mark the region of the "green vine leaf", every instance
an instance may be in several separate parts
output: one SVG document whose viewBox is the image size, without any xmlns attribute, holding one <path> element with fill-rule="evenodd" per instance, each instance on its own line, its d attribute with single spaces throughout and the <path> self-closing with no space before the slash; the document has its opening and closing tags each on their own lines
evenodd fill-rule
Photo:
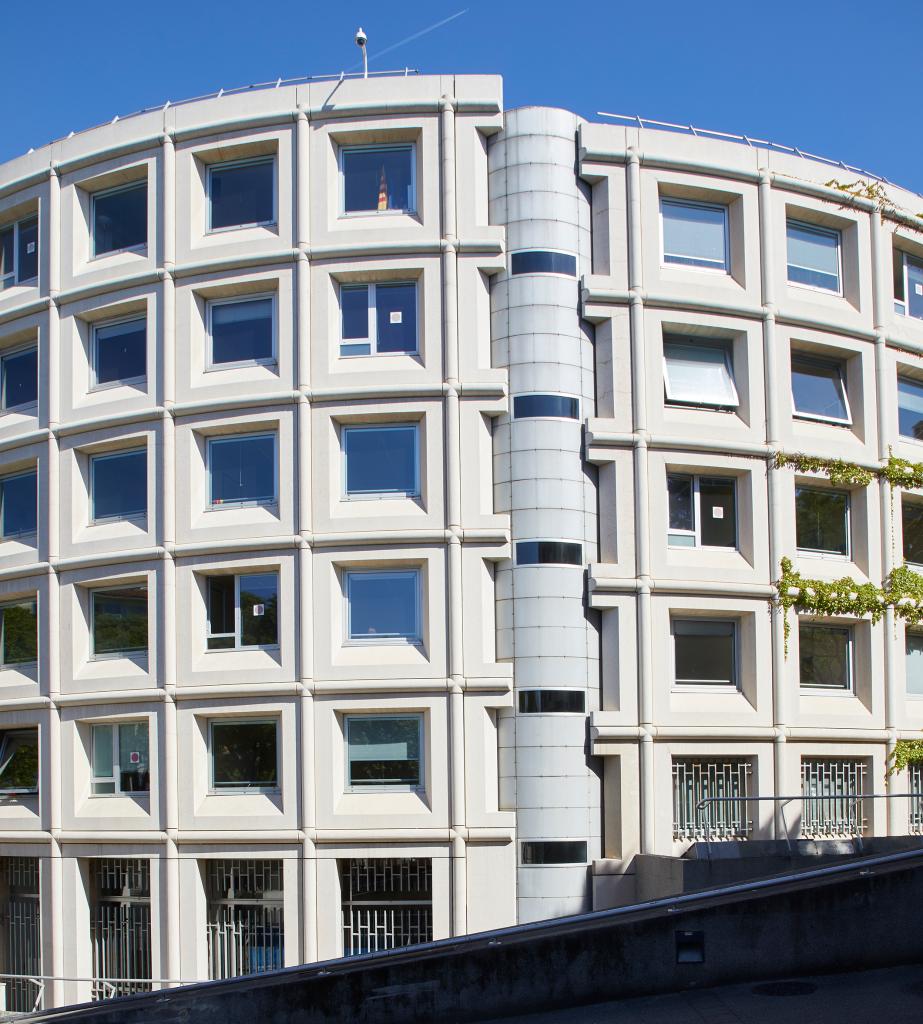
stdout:
<svg viewBox="0 0 923 1024">
<path fill-rule="evenodd" d="M 887 758 L 886 778 L 902 772 L 912 765 L 923 762 L 923 739 L 903 739 L 897 741 L 894 748 Z"/>
<path fill-rule="evenodd" d="M 796 453 L 774 452 L 772 456 L 771 468 L 783 468 L 788 467 L 804 473 L 821 473 L 827 476 L 834 485 L 846 487 L 866 487 L 872 483 L 876 475 L 874 471 L 840 459 L 828 459 Z"/>
</svg>

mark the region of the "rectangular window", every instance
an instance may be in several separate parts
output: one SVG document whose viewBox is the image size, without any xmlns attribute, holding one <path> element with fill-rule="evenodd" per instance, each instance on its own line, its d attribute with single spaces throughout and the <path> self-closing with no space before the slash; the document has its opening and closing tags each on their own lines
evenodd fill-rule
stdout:
<svg viewBox="0 0 923 1024">
<path fill-rule="evenodd" d="M 918 440 L 923 440 L 923 383 L 904 377 L 898 377 L 898 399 L 899 433 L 903 437 Z"/>
<path fill-rule="evenodd" d="M 918 696 L 923 696 L 923 632 L 907 630 L 905 634 L 905 658 L 906 690 L 909 695 Z"/>
<path fill-rule="evenodd" d="M 37 662 L 37 607 L 35 599 L 0 604 L 0 668 Z"/>
<path fill-rule="evenodd" d="M 906 496 L 902 496 L 901 502 L 902 520 L 903 550 L 904 561 L 918 566 L 923 565 L 923 503 L 907 500 Z"/>
<path fill-rule="evenodd" d="M 33 728 L 6 730 L 0 732 L 0 794 L 21 794 L 38 792 L 39 785 L 38 728 Z"/>
<path fill-rule="evenodd" d="M 146 377 L 147 323 L 144 317 L 130 319 L 95 325 L 92 329 L 92 368 L 96 386 L 140 381 Z"/>
<path fill-rule="evenodd" d="M 511 275 L 547 273 L 576 276 L 577 267 L 576 256 L 552 251 L 535 250 L 513 253 L 511 257 Z"/>
<path fill-rule="evenodd" d="M 376 284 L 342 285 L 340 289 L 341 317 L 341 336 L 340 355 L 345 357 L 354 356 L 390 354 L 415 354 L 418 348 L 417 329 L 417 286 L 414 281 Z"/>
<path fill-rule="evenodd" d="M 908 315 L 915 318 L 923 318 L 923 261 L 895 249 L 894 256 L 895 310 L 899 315 Z"/>
<path fill-rule="evenodd" d="M 90 457 L 91 503 L 92 523 L 130 519 L 144 519 L 147 513 L 147 453 L 145 448 L 108 455 Z"/>
<path fill-rule="evenodd" d="M 534 418 L 544 418 L 579 419 L 579 399 L 571 396 L 548 394 L 527 394 L 513 397 L 513 413 L 515 419 Z"/>
<path fill-rule="evenodd" d="M 662 198 L 660 204 L 664 263 L 690 267 L 713 269 L 728 273 L 730 264 L 729 254 L 728 209 L 722 205 Z"/>
<path fill-rule="evenodd" d="M 149 791 L 150 764 L 148 722 L 91 725 L 92 779 L 92 795 L 97 796 Z"/>
<path fill-rule="evenodd" d="M 91 639 L 92 653 L 95 658 L 129 656 L 148 653 L 148 589 L 142 585 L 109 589 L 96 589 L 91 592 Z"/>
<path fill-rule="evenodd" d="M 841 248 L 841 236 L 839 231 L 820 227 L 792 220 L 787 220 L 787 274 L 788 282 L 841 294 L 840 256 Z"/>
<path fill-rule="evenodd" d="M 351 147 L 340 149 L 340 157 L 343 186 L 343 208 L 345 213 L 414 212 L 416 207 L 415 184 L 415 148 L 411 143 L 407 145 Z"/>
<path fill-rule="evenodd" d="M 852 424 L 846 389 L 843 363 L 792 354 L 791 361 L 791 383 L 794 414 L 799 418 L 846 424 Z"/>
<path fill-rule="evenodd" d="M 343 932 L 343 955 L 350 956 L 433 941 L 432 862 L 429 858 L 356 858 L 339 861 L 340 890 L 342 895 L 341 915 Z"/>
<path fill-rule="evenodd" d="M 27 472 L 0 477 L 0 539 L 7 539 L 29 537 L 37 533 L 37 474 L 35 469 Z"/>
<path fill-rule="evenodd" d="M 277 722 L 246 719 L 222 719 L 210 721 L 211 786 L 214 791 L 277 791 L 278 784 Z"/>
<path fill-rule="evenodd" d="M 676 685 L 738 686 L 736 643 L 737 624 L 733 621 L 697 619 L 672 619 L 671 626 L 674 642 L 674 679 Z"/>
<path fill-rule="evenodd" d="M 232 364 L 272 362 L 275 357 L 274 296 L 259 296 L 250 298 L 208 302 L 209 359 L 212 366 L 224 366 Z"/>
<path fill-rule="evenodd" d="M 206 882 L 209 978 L 215 980 L 280 969 L 285 966 L 283 860 L 223 860 L 209 859 L 203 862 Z"/>
<path fill-rule="evenodd" d="M 0 290 L 19 284 L 29 283 L 37 280 L 38 270 L 38 218 L 34 216 L 19 221 L 0 229 Z"/>
<path fill-rule="evenodd" d="M 375 643 L 402 641 L 417 644 L 421 639 L 421 575 L 419 570 L 401 570 L 397 571 L 350 571 L 346 573 L 347 623 L 347 639 L 354 642 Z"/>
<path fill-rule="evenodd" d="M 586 841 L 562 840 L 551 841 L 522 841 L 521 846 L 521 864 L 526 865 L 582 864 L 587 862 L 587 845 Z"/>
<path fill-rule="evenodd" d="M 208 577 L 208 625 L 207 646 L 209 650 L 252 648 L 278 645 L 278 574 L 273 572 Z"/>
<path fill-rule="evenodd" d="M 515 546 L 517 566 L 536 565 L 544 564 L 582 566 L 583 562 L 582 547 L 581 543 L 549 540 L 518 541 Z"/>
<path fill-rule="evenodd" d="M 519 712 L 523 714 L 538 714 L 585 713 L 585 692 L 581 690 L 568 690 L 543 689 L 539 690 L 524 690 L 519 692 Z"/>
<path fill-rule="evenodd" d="M 35 405 L 38 397 L 38 354 L 36 346 L 7 353 L 0 357 L 0 410 L 19 409 Z"/>
<path fill-rule="evenodd" d="M 694 547 L 703 546 L 735 549 L 737 544 L 736 523 L 736 480 L 732 477 L 704 477 L 674 474 L 669 474 L 667 479 L 669 502 L 669 521 L 668 544 L 678 547 Z"/>
<path fill-rule="evenodd" d="M 799 652 L 800 684 L 802 688 L 825 689 L 848 691 L 852 689 L 852 630 L 848 627 L 838 627 L 805 622 L 799 622 Z"/>
<path fill-rule="evenodd" d="M 795 488 L 796 544 L 798 549 L 804 551 L 848 556 L 850 550 L 849 505 L 849 492 L 800 486 Z"/>
<path fill-rule="evenodd" d="M 276 434 L 270 433 L 255 435 L 238 435 L 209 439 L 207 445 L 207 458 L 210 493 L 209 501 L 212 507 L 272 504 L 277 501 Z"/>
<path fill-rule="evenodd" d="M 676 336 L 664 336 L 664 378 L 666 402 L 673 404 L 735 408 L 740 404 L 734 380 L 730 346 L 720 341 L 693 340 Z"/>
<path fill-rule="evenodd" d="M 95 193 L 92 197 L 92 227 L 94 256 L 99 256 L 108 253 L 145 247 L 147 243 L 147 181 Z"/>
<path fill-rule="evenodd" d="M 273 157 L 263 157 L 257 159 L 210 165 L 208 169 L 209 230 L 214 231 L 231 228 L 275 223 L 275 163 Z"/>
<path fill-rule="evenodd" d="M 342 432 L 345 469 L 345 491 L 347 496 L 353 498 L 392 496 L 410 497 L 419 495 L 419 431 L 416 425 L 345 427 Z"/>
<path fill-rule="evenodd" d="M 421 715 L 349 715 L 345 720 L 347 753 L 347 783 L 350 789 L 371 789 L 387 787 L 416 788 L 422 784 L 422 731 L 423 721 Z"/>
<path fill-rule="evenodd" d="M 747 839 L 752 832 L 751 805 L 746 798 L 750 795 L 752 764 L 747 760 L 735 758 L 684 758 L 672 758 L 673 794 L 673 839 L 680 841 L 690 840 L 719 841 Z"/>
</svg>

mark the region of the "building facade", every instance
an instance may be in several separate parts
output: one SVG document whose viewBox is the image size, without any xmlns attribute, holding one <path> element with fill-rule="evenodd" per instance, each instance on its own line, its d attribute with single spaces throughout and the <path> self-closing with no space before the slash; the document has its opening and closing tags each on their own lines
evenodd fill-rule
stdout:
<svg viewBox="0 0 923 1024">
<path fill-rule="evenodd" d="M 919 791 L 918 775 L 883 779 L 888 750 L 923 727 L 923 642 L 892 603 L 880 615 L 785 615 L 773 600 L 784 556 L 803 577 L 880 585 L 896 565 L 923 563 L 923 498 L 873 475 L 834 482 L 803 460 L 787 467 L 775 452 L 801 453 L 877 471 L 891 454 L 916 462 L 923 432 L 923 242 L 910 192 L 842 193 L 849 172 L 776 149 L 633 126 L 590 123 L 564 110 L 503 110 L 499 78 L 386 76 L 242 91 L 141 113 L 70 137 L 0 166 L 0 971 L 14 1008 L 67 1003 L 197 979 L 218 978 L 631 902 L 636 853 L 682 854 L 694 840 L 904 834 L 923 824 L 919 800 L 860 798 L 860 794 Z"/>
</svg>

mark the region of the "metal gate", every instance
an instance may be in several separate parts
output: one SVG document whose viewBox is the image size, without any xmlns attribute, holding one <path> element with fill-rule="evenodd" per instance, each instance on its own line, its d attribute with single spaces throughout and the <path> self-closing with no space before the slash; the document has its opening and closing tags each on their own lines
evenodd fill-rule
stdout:
<svg viewBox="0 0 923 1024">
<path fill-rule="evenodd" d="M 210 979 L 220 979 L 278 969 L 284 966 L 283 865 L 282 860 L 211 860 L 206 862 L 206 888 L 208 899 L 207 935 Z"/>
<path fill-rule="evenodd" d="M 91 938 L 93 961 L 92 999 L 97 1000 L 151 990 L 152 965 L 151 956 L 150 863 L 148 859 L 103 858 L 90 861 L 91 913 Z"/>
<path fill-rule="evenodd" d="M 918 763 L 909 765 L 909 773 L 910 793 L 913 794 L 910 801 L 909 818 L 909 830 L 910 834 L 918 835 L 923 834 L 923 765 Z"/>
<path fill-rule="evenodd" d="M 673 839 L 678 840 L 745 840 L 752 829 L 748 803 L 744 798 L 748 797 L 752 770 L 750 762 L 742 759 L 713 759 L 675 758 L 672 763 L 673 785 Z M 710 798 L 710 802 L 700 809 L 699 802 Z"/>
<path fill-rule="evenodd" d="M 852 837 L 864 834 L 867 825 L 861 795 L 865 790 L 866 766 L 863 761 L 835 758 L 813 759 L 803 758 L 801 766 L 803 804 L 801 837 L 819 839 Z"/>
<path fill-rule="evenodd" d="M 20 976 L 6 979 L 6 1008 L 12 1011 L 25 1012 L 32 1011 L 41 992 L 41 940 L 39 886 L 39 859 L 32 857 L 3 857 L 3 880 L 6 890 L 6 901 L 2 916 L 4 948 L 4 974 Z"/>
<path fill-rule="evenodd" d="M 375 859 L 353 859 L 340 862 L 343 926 L 343 951 L 345 956 L 400 947 L 432 940 L 432 860 L 419 858 L 379 858 Z"/>
</svg>

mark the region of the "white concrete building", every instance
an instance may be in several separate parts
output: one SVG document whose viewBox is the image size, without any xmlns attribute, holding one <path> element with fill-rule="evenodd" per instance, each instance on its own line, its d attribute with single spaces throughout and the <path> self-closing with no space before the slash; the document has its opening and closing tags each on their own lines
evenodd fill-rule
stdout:
<svg viewBox="0 0 923 1024">
<path fill-rule="evenodd" d="M 822 475 L 773 467 L 773 451 L 802 452 L 878 468 L 892 451 L 915 462 L 923 446 L 923 236 L 914 223 L 917 197 L 887 184 L 890 207 L 823 184 L 856 174 L 774 149 L 640 127 L 590 123 L 562 110 L 503 111 L 499 78 L 387 76 L 239 91 L 146 112 L 75 135 L 0 166 L 0 960 L 11 1006 L 54 1005 L 175 982 L 240 974 L 630 901 L 635 853 L 682 853 L 694 839 L 902 834 L 923 826 L 919 801 L 855 800 L 857 792 L 883 792 L 888 745 L 923 728 L 923 641 L 897 618 L 794 618 L 788 654 L 774 587 L 784 555 L 807 577 L 881 582 L 896 563 L 923 562 L 923 496 L 873 484 L 836 488 Z M 803 793 L 822 797 L 786 805 L 741 800 Z M 734 799 L 698 808 L 709 794 Z"/>
</svg>

